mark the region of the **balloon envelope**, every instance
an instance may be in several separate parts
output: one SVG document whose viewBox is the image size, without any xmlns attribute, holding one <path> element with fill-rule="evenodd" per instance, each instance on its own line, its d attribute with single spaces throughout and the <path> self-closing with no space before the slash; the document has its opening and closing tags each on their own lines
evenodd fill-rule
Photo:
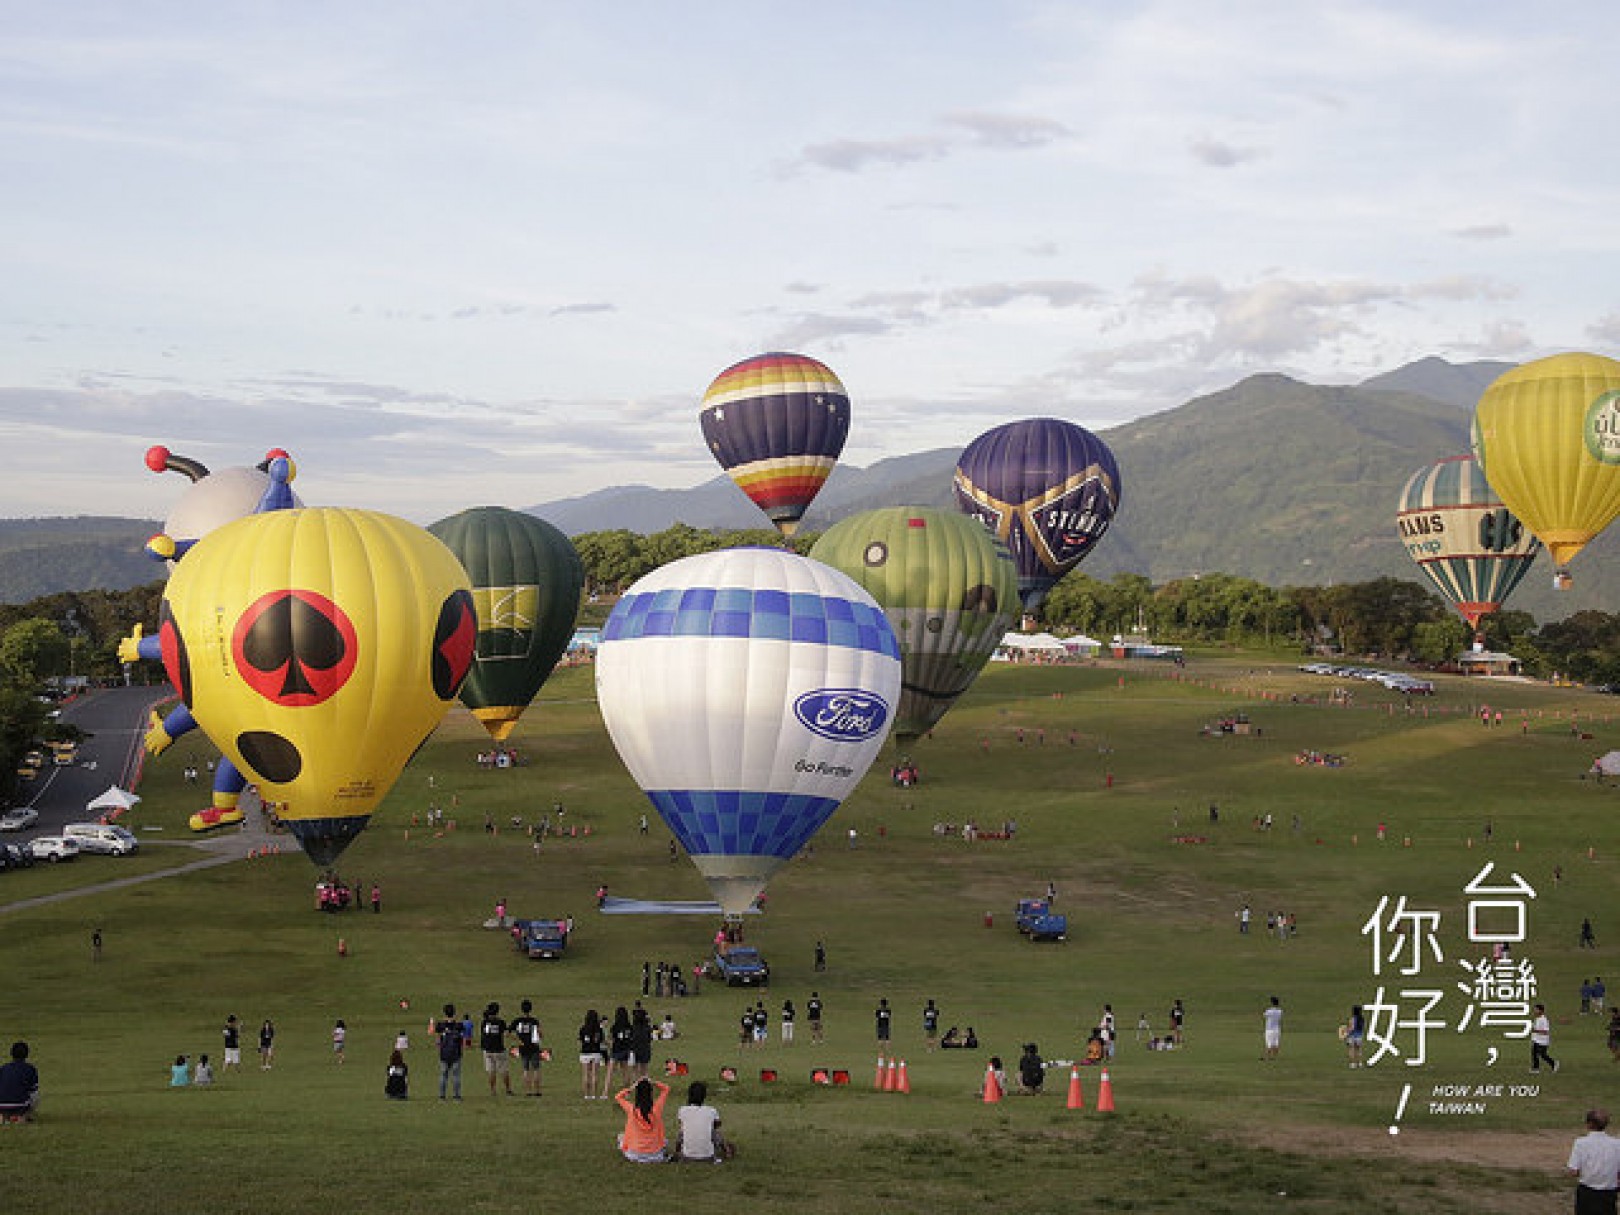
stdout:
<svg viewBox="0 0 1620 1215">
<path fill-rule="evenodd" d="M 836 375 L 820 361 L 802 355 L 774 352 L 744 360 L 723 371 L 707 389 L 700 410 L 700 424 L 706 442 L 722 467 L 784 535 L 793 535 L 803 514 L 829 476 L 844 445 L 850 425 L 850 398 Z"/>
<path fill-rule="evenodd" d="M 448 548 L 420 527 L 377 512 L 309 507 L 248 516 L 206 535 L 173 570 L 159 618 L 164 667 L 200 725 L 240 769 L 258 779 L 265 800 L 285 803 L 282 817 L 313 861 L 329 865 L 364 826 L 410 756 L 440 722 L 471 664 L 477 625 L 466 575 Z"/>
<path fill-rule="evenodd" d="M 595 661 L 599 708 L 621 759 L 681 843 L 728 915 L 746 912 L 773 872 L 798 852 L 857 785 L 886 738 L 900 686 L 899 644 L 879 605 L 848 577 L 821 563 L 774 549 L 731 549 L 677 560 L 642 578 L 623 595 L 607 620 Z"/>
<path fill-rule="evenodd" d="M 495 740 L 505 740 L 555 666 L 571 639 L 584 580 L 582 560 L 567 536 L 553 525 L 527 514 L 498 507 L 478 507 L 437 522 L 427 529 L 449 547 L 469 574 L 478 621 L 477 645 L 472 670 L 461 689 L 460 698 Z"/>
<path fill-rule="evenodd" d="M 1019 613 L 1018 579 L 1009 551 L 974 519 L 958 513 L 925 508 L 897 507 L 866 512 L 840 521 L 819 539 L 809 555 L 846 573 L 872 595 L 883 608 L 900 641 L 904 680 L 893 731 L 901 745 L 931 729 L 973 682 Z"/>
<path fill-rule="evenodd" d="M 1500 501 L 1472 456 L 1462 455 L 1442 459 L 1414 473 L 1402 490 L 1397 516 L 1397 528 L 1408 553 L 1441 592 L 1476 631 L 1483 616 L 1497 610 L 1529 570 L 1542 545 Z"/>
<path fill-rule="evenodd" d="M 1547 546 L 1560 573 L 1570 560 L 1620 513 L 1620 362 L 1593 354 L 1570 353 L 1533 361 L 1503 374 L 1484 392 L 1476 408 L 1473 426 L 1473 452 L 1504 504 Z"/>
<path fill-rule="evenodd" d="M 1102 440 L 1080 426 L 1057 418 L 1019 420 L 990 430 L 971 442 L 960 457 L 953 480 L 959 509 L 977 518 L 995 537 L 1006 544 L 1016 564 L 1023 607 L 1030 612 L 1037 611 L 1053 585 L 1088 556 L 1106 532 L 1121 502 L 1121 478 L 1113 453 Z"/>
</svg>

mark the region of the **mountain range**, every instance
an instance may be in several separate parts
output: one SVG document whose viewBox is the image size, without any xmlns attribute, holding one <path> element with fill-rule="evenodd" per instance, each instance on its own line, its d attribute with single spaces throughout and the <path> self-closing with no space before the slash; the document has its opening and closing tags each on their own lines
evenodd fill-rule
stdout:
<svg viewBox="0 0 1620 1215">
<path fill-rule="evenodd" d="M 1435 459 L 1468 451 L 1472 409 L 1486 387 L 1513 364 L 1484 361 L 1454 364 L 1433 356 L 1353 385 L 1312 385 L 1278 374 L 1260 374 L 1172 409 L 1098 432 L 1116 454 L 1124 487 L 1115 523 L 1082 569 L 1096 577 L 1139 572 L 1155 584 L 1208 572 L 1231 573 L 1275 586 L 1323 585 L 1388 577 L 1425 581 L 1405 553 L 1392 521 L 1400 491 L 1411 474 Z M 153 580 L 153 567 L 139 546 L 159 525 L 136 519 L 0 520 L 0 602 L 18 603 L 59 589 L 124 588 Z M 698 528 L 741 529 L 761 526 L 763 517 L 725 475 L 691 488 L 668 491 L 630 484 L 527 508 L 570 534 L 621 528 L 648 535 L 680 522 Z M 887 505 L 949 506 L 957 448 L 937 448 L 859 468 L 839 464 L 804 519 L 804 531 L 820 530 L 855 512 Z M 1620 537 L 1602 535 L 1574 562 L 1575 590 L 1553 593 L 1550 562 L 1543 556 L 1510 602 L 1545 622 L 1582 609 L 1620 610 Z"/>
</svg>

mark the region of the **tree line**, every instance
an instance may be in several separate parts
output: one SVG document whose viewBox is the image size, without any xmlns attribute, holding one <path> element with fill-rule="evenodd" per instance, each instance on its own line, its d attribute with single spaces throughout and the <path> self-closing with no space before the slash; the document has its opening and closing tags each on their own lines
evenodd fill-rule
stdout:
<svg viewBox="0 0 1620 1215">
<path fill-rule="evenodd" d="M 1451 662 L 1473 642 L 1472 631 L 1438 595 L 1421 584 L 1388 577 L 1324 587 L 1274 587 L 1230 574 L 1202 574 L 1155 585 L 1142 575 L 1125 573 L 1099 580 L 1080 569 L 1064 578 L 1049 595 L 1038 627 L 1060 632 L 1082 632 L 1105 640 L 1142 629 L 1163 644 L 1253 646 L 1409 660 L 1437 668 Z M 154 632 L 164 584 L 156 582 L 129 590 L 60 592 L 19 605 L 0 605 L 0 773 L 14 774 L 20 755 L 42 735 L 49 707 L 38 696 L 63 676 L 101 681 L 123 678 L 116 647 L 136 623 Z M 1534 676 L 1562 675 L 1581 682 L 1620 685 L 1620 615 L 1589 610 L 1540 627 L 1529 613 L 1505 610 L 1484 618 L 1485 648 L 1511 654 Z M 711 531 L 680 524 L 647 536 L 622 529 L 581 534 L 573 539 L 586 571 L 585 599 L 599 606 L 649 572 L 684 556 L 744 545 L 785 547 L 804 555 L 820 536 L 810 532 L 785 541 L 774 529 Z"/>
</svg>

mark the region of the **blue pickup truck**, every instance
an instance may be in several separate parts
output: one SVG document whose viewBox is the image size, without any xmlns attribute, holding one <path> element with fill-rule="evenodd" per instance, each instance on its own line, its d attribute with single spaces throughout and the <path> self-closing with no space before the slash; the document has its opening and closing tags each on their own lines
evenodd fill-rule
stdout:
<svg viewBox="0 0 1620 1215">
<path fill-rule="evenodd" d="M 568 943 L 567 921 L 548 919 L 544 920 L 518 920 L 514 922 L 512 931 L 515 945 L 518 951 L 531 959 L 550 959 L 563 957 Z"/>
<path fill-rule="evenodd" d="M 1052 912 L 1049 899 L 1023 899 L 1018 902 L 1015 915 L 1015 921 L 1018 931 L 1028 937 L 1032 942 L 1045 941 L 1065 941 L 1067 934 L 1067 919 L 1065 915 Z"/>
<path fill-rule="evenodd" d="M 717 951 L 710 965 L 710 973 L 730 986 L 769 986 L 769 967 L 759 950 L 750 946 L 732 945 L 722 951 Z"/>
</svg>

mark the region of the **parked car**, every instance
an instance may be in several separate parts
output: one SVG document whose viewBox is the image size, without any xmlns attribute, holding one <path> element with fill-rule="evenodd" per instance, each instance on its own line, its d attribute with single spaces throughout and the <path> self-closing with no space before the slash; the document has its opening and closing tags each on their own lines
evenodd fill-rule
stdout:
<svg viewBox="0 0 1620 1215">
<path fill-rule="evenodd" d="M 80 846 L 77 840 L 62 836 L 38 836 L 29 841 L 27 845 L 35 860 L 42 860 L 53 863 L 77 858 L 80 852 Z"/>
<path fill-rule="evenodd" d="M 520 919 L 515 922 L 512 930 L 516 949 L 531 959 L 549 959 L 562 957 L 569 943 L 566 921 L 553 919 L 545 920 Z"/>
<path fill-rule="evenodd" d="M 67 824 L 62 830 L 62 835 L 77 841 L 82 852 L 118 856 L 129 855 L 138 850 L 139 842 L 129 830 L 121 826 L 86 822 Z"/>
<path fill-rule="evenodd" d="M 31 868 L 34 864 L 34 858 L 27 844 L 0 843 L 0 871 L 23 868 Z"/>
<path fill-rule="evenodd" d="M 1065 915 L 1052 913 L 1048 899 L 1023 899 L 1018 902 L 1015 914 L 1015 923 L 1019 932 L 1029 937 L 1030 941 L 1062 941 L 1066 939 L 1067 919 Z"/>
<path fill-rule="evenodd" d="M 0 814 L 0 831 L 12 832 L 25 830 L 36 825 L 39 819 L 39 813 L 31 807 L 14 807 Z"/>
<path fill-rule="evenodd" d="M 730 986 L 769 986 L 769 967 L 759 950 L 751 946 L 731 945 L 723 950 L 717 950 L 711 963 L 711 972 Z"/>
</svg>

